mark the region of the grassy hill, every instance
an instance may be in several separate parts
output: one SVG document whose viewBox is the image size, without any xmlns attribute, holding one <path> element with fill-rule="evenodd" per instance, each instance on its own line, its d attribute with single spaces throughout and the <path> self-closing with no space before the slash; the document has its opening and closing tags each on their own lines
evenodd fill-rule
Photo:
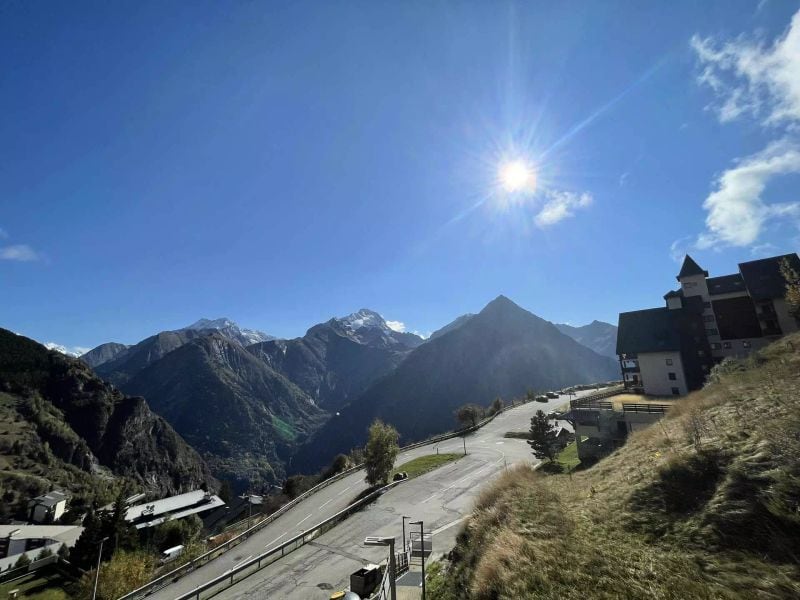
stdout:
<svg viewBox="0 0 800 600">
<path fill-rule="evenodd" d="M 544 476 L 526 466 L 507 471 L 482 493 L 448 560 L 433 565 L 428 597 L 436 600 L 522 598 L 709 598 L 800 598 L 800 334 L 775 343 L 754 357 L 718 367 L 712 375 L 714 382 L 689 396 L 660 423 L 630 437 L 627 445 L 590 469 L 571 475 Z"/>
</svg>

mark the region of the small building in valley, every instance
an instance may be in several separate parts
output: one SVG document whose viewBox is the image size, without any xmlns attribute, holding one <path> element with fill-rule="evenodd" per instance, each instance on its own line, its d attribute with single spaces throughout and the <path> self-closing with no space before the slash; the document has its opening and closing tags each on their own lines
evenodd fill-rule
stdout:
<svg viewBox="0 0 800 600">
<path fill-rule="evenodd" d="M 169 520 L 185 518 L 190 515 L 203 513 L 224 505 L 225 503 L 217 496 L 202 490 L 196 490 L 182 494 L 129 507 L 126 512 L 125 520 L 131 523 L 138 529 L 155 526 Z"/>
<path fill-rule="evenodd" d="M 52 491 L 32 499 L 28 503 L 28 516 L 29 520 L 35 523 L 54 523 L 63 515 L 66 510 L 68 499 L 68 495 L 61 491 Z"/>
</svg>

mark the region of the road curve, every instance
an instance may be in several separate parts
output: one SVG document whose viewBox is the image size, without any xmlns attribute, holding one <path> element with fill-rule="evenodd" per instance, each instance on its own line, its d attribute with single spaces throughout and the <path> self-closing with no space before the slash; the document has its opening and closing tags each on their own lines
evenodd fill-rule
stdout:
<svg viewBox="0 0 800 600">
<path fill-rule="evenodd" d="M 374 503 L 278 562 L 265 568 L 219 594 L 215 598 L 262 599 L 328 599 L 331 589 L 341 589 L 349 583 L 349 573 L 370 562 L 379 563 L 387 553 L 381 548 L 363 546 L 363 540 L 367 535 L 394 536 L 401 543 L 401 516 L 406 515 L 425 522 L 425 529 L 434 533 L 434 553 L 445 552 L 453 546 L 459 523 L 469 512 L 479 488 L 508 465 L 520 462 L 537 462 L 524 440 L 503 438 L 504 432 L 528 430 L 531 416 L 538 410 L 551 410 L 564 404 L 567 396 L 546 403 L 532 402 L 507 411 L 479 430 L 466 437 L 467 455 L 434 471 L 399 485 L 383 495 Z M 187 592 L 313 526 L 344 508 L 361 492 L 367 488 L 362 470 L 337 481 L 306 499 L 230 551 L 149 597 L 168 600 Z M 439 452 L 463 452 L 462 437 L 413 449 L 399 455 L 396 464 L 402 464 L 416 457 Z"/>
</svg>

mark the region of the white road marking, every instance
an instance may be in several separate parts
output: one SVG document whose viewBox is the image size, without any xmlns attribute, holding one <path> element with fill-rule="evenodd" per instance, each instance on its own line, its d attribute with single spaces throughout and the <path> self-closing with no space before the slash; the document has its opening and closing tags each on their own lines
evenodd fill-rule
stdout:
<svg viewBox="0 0 800 600">
<path fill-rule="evenodd" d="M 307 516 L 296 524 L 295 527 L 297 527 L 303 523 L 305 521 L 310 518 L 313 514 L 313 513 L 308 515 Z"/>
<path fill-rule="evenodd" d="M 353 485 L 349 486 L 337 494 L 335 495 L 338 496 L 342 494 L 348 490 L 352 487 L 352 486 Z"/>
<path fill-rule="evenodd" d="M 227 574 L 236 569 L 239 565 L 243 564 L 252 558 L 252 555 L 249 555 L 249 556 L 239 561 L 232 566 L 225 574 Z"/>
<path fill-rule="evenodd" d="M 500 445 L 504 444 L 504 441 L 500 441 L 496 442 L 496 445 Z"/>
<path fill-rule="evenodd" d="M 271 546 L 287 534 L 286 531 L 279 536 L 264 546 L 264 548 L 267 548 Z"/>
<path fill-rule="evenodd" d="M 464 521 L 468 517 L 462 517 L 451 522 L 432 531 L 430 535 L 434 536 Z"/>
<path fill-rule="evenodd" d="M 328 504 L 334 500 L 334 498 L 333 498 L 329 500 L 321 505 L 320 505 L 319 509 L 321 509 L 325 507 Z"/>
</svg>

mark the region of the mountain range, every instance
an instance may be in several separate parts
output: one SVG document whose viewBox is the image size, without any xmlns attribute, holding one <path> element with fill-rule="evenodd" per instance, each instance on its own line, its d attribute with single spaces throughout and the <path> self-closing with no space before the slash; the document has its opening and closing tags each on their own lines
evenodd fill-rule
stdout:
<svg viewBox="0 0 800 600">
<path fill-rule="evenodd" d="M 48 349 L 34 341 L 0 328 L 0 410 L 3 426 L 0 432 L 0 485 L 6 493 L 3 502 L 6 507 L 19 508 L 28 498 L 57 487 L 63 487 L 88 499 L 103 491 L 110 492 L 128 486 L 160 496 L 217 484 L 203 460 L 174 430 L 166 420 L 152 412 L 144 398 L 126 396 L 104 382 L 83 362 Z"/>
<path fill-rule="evenodd" d="M 392 424 L 400 432 L 402 444 L 455 428 L 454 410 L 464 404 L 473 403 L 485 406 L 498 396 L 507 400 L 524 395 L 527 390 L 551 390 L 574 384 L 611 380 L 617 377 L 617 364 L 607 357 L 601 356 L 562 333 L 553 324 L 526 311 L 502 295 L 491 302 L 478 314 L 465 319 L 442 334 L 412 351 L 394 371 L 373 383 L 361 396 L 344 408 L 311 438 L 299 451 L 293 460 L 297 470 L 314 471 L 324 464 L 325 458 L 363 444 L 370 424 L 375 417 Z"/>
<path fill-rule="evenodd" d="M 365 309 L 312 326 L 301 338 L 277 339 L 262 332 L 241 328 L 230 319 L 201 319 L 186 328 L 155 334 L 132 346 L 112 343 L 99 346 L 81 357 L 101 376 L 128 395 L 144 396 L 152 409 L 167 420 L 201 455 L 217 477 L 230 481 L 237 490 L 265 488 L 298 471 L 309 472 L 327 464 L 336 453 L 363 444 L 369 423 L 376 417 L 396 425 L 405 442 L 454 428 L 453 409 L 468 402 L 486 405 L 499 395 L 507 399 L 524 394 L 528 389 L 543 390 L 618 377 L 615 362 L 587 347 L 590 343 L 602 351 L 602 334 L 599 322 L 562 333 L 558 327 L 528 312 L 501 295 L 478 314 L 465 314 L 424 339 L 414 334 L 396 331 L 377 312 Z"/>
<path fill-rule="evenodd" d="M 591 323 L 583 326 L 577 327 L 566 324 L 556 324 L 555 326 L 563 333 L 571 337 L 581 344 L 604 356 L 617 360 L 616 349 L 617 331 L 617 327 L 605 322 L 595 320 Z"/>
</svg>

